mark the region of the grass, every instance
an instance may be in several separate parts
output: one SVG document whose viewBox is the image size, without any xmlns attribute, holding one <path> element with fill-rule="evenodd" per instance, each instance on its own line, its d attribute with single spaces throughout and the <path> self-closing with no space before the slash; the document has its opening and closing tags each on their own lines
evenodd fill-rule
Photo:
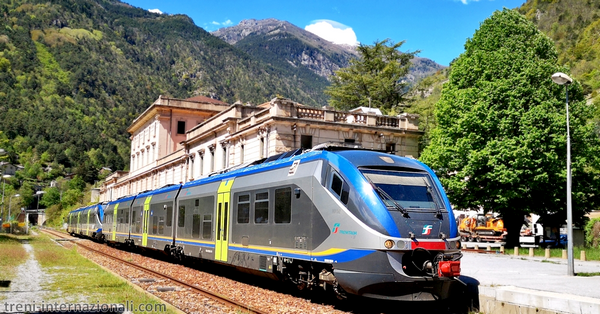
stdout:
<svg viewBox="0 0 600 314">
<path fill-rule="evenodd" d="M 590 261 L 600 261 L 600 248 L 580 247 L 573 247 L 573 253 L 575 260 L 580 258 L 581 251 L 586 251 L 586 259 Z M 558 248 L 550 249 L 550 257 L 558 258 L 562 258 L 562 250 L 564 249 Z M 534 248 L 534 256 L 538 256 L 543 257 L 545 256 L 545 248 Z M 528 256 L 529 252 L 529 248 L 519 248 L 519 255 Z M 510 254 L 513 252 L 507 249 L 506 254 Z"/>
<path fill-rule="evenodd" d="M 14 279 L 16 268 L 28 259 L 29 255 L 23 247 L 20 240 L 28 239 L 28 237 L 10 235 L 6 234 L 0 234 L 0 281 L 10 281 Z M 7 291 L 10 289 L 6 288 L 0 287 L 0 291 Z M 0 301 L 6 297 L 2 294 L 0 294 Z"/>
<path fill-rule="evenodd" d="M 584 272 L 580 273 L 576 273 L 576 276 L 587 277 L 600 276 L 600 272 Z"/>
<path fill-rule="evenodd" d="M 42 300 L 45 304 L 64 303 L 72 304 L 76 303 L 85 304 L 132 304 L 136 306 L 144 304 L 154 308 L 160 308 L 164 304 L 132 287 L 124 279 L 115 276 L 82 256 L 77 252 L 75 247 L 68 249 L 58 245 L 43 233 L 28 240 L 34 249 L 35 256 L 42 269 L 50 279 L 44 282 L 42 287 L 48 300 Z M 134 311 L 134 313 L 154 313 L 157 311 Z M 163 307 L 165 313 L 175 313 Z"/>
</svg>

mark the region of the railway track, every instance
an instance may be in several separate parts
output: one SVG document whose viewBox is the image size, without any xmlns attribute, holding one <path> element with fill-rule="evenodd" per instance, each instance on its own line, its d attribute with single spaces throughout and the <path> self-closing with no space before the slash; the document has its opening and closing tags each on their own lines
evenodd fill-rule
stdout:
<svg viewBox="0 0 600 314">
<path fill-rule="evenodd" d="M 139 270 L 152 276 L 159 277 L 165 279 L 208 298 L 223 304 L 243 313 L 250 313 L 263 314 L 270 313 L 259 309 L 236 301 L 226 297 L 187 283 L 183 281 L 173 277 L 156 271 L 131 262 L 95 249 L 87 245 L 81 241 L 77 241 L 77 246 L 84 249 L 107 258 L 111 259 L 128 266 Z M 67 234 L 47 229 L 40 230 L 52 236 L 57 237 L 66 241 L 79 240 L 79 238 L 67 238 Z"/>
</svg>

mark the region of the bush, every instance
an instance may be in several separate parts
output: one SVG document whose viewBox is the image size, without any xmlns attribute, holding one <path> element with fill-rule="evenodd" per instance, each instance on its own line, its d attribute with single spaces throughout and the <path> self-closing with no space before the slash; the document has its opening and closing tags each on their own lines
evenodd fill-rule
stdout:
<svg viewBox="0 0 600 314">
<path fill-rule="evenodd" d="M 585 230 L 586 244 L 591 247 L 599 247 L 600 241 L 600 218 L 595 218 L 588 221 L 588 222 L 585 227 Z"/>
</svg>

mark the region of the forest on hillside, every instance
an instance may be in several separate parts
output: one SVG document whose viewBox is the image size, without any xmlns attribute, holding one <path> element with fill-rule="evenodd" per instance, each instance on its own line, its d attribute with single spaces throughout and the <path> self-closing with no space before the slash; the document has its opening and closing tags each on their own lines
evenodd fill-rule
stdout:
<svg viewBox="0 0 600 314">
<path fill-rule="evenodd" d="M 113 0 L 58 0 L 49 2 L 36 0 L 13 0 L 0 3 L 4 28 L 0 28 L 0 130 L 3 138 L 9 140 L 9 162 L 24 164 L 28 170 L 50 165 L 57 170 L 52 174 L 41 171 L 29 171 L 32 179 L 44 180 L 67 172 L 81 175 L 86 182 L 93 183 L 100 168 L 105 167 L 115 170 L 128 169 L 129 141 L 126 127 L 160 95 L 182 98 L 203 95 L 231 103 L 240 100 L 244 102 L 261 103 L 279 94 L 309 105 L 319 105 L 321 90 L 311 82 L 306 83 L 300 78 L 252 58 L 247 54 L 195 26 L 189 17 L 182 15 L 165 16 L 153 13 Z"/>
</svg>

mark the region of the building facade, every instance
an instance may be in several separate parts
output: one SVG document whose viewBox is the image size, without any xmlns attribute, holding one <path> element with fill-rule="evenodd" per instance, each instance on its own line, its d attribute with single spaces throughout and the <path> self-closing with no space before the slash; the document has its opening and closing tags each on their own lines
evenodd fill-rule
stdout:
<svg viewBox="0 0 600 314">
<path fill-rule="evenodd" d="M 130 171 L 115 171 L 107 178 L 100 190 L 99 201 L 107 201 L 168 185 L 195 180 L 226 169 L 295 149 L 309 149 L 317 145 L 331 142 L 383 151 L 401 156 L 418 157 L 418 140 L 422 133 L 418 128 L 418 115 L 404 114 L 394 117 L 374 113 L 366 108 L 345 112 L 329 109 L 308 107 L 284 98 L 277 98 L 257 106 L 243 104 L 239 102 L 232 105 L 201 96 L 183 100 L 160 97 L 134 121 L 127 131 L 131 133 L 131 150 Z"/>
</svg>

